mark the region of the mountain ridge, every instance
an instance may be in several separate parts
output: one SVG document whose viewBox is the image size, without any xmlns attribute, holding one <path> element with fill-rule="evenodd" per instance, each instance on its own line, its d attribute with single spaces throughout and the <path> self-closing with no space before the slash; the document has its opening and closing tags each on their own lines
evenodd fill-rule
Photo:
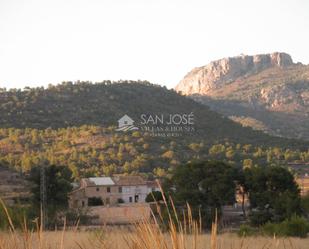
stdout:
<svg viewBox="0 0 309 249">
<path fill-rule="evenodd" d="M 246 128 L 211 110 L 206 106 L 178 94 L 174 91 L 146 82 L 136 82 L 132 81 L 114 82 L 106 81 L 101 83 L 93 84 L 89 82 L 78 82 L 75 84 L 68 82 L 47 88 L 31 88 L 24 91 L 8 91 L 0 93 L 0 128 L 27 128 L 44 129 L 48 128 L 57 129 L 73 126 L 94 125 L 106 127 L 111 126 L 117 126 L 117 120 L 127 113 L 133 120 L 138 120 L 141 114 L 162 114 L 189 113 L 193 112 L 196 119 L 195 131 L 192 136 L 201 137 L 206 137 L 210 140 L 219 140 L 230 139 L 241 142 L 256 142 L 262 144 L 282 144 L 291 145 L 295 142 L 278 138 L 273 138 L 261 132 L 254 131 L 250 128 Z"/>
<path fill-rule="evenodd" d="M 175 90 L 191 97 L 196 100 L 209 106 L 214 110 L 226 116 L 236 117 L 239 122 L 239 117 L 244 116 L 244 118 L 255 119 L 266 127 L 265 131 L 273 135 L 295 138 L 309 139 L 309 129 L 306 123 L 309 122 L 309 66 L 298 63 L 294 63 L 290 55 L 283 53 L 273 53 L 264 55 L 246 56 L 244 55 L 232 58 L 225 58 L 211 63 L 205 66 L 194 69 L 186 75 L 182 81 L 175 88 Z M 268 120 L 260 117 L 264 113 Z M 287 125 L 279 125 L 276 123 L 286 123 Z M 244 112 L 244 107 L 249 110 Z M 273 118 L 275 123 L 270 123 Z"/>
<path fill-rule="evenodd" d="M 241 55 L 233 57 L 228 57 L 213 61 L 206 65 L 200 67 L 196 67 L 189 72 L 184 78 L 175 88 L 176 91 L 184 91 L 185 95 L 197 93 L 201 94 L 205 93 L 209 90 L 222 86 L 222 83 L 226 83 L 226 81 L 234 80 L 249 73 L 251 74 L 256 73 L 271 67 L 285 67 L 295 65 L 290 55 L 286 53 L 280 52 L 276 52 L 268 54 L 248 55 Z M 192 81 L 191 77 L 198 77 L 196 84 L 188 84 L 188 77 Z"/>
</svg>

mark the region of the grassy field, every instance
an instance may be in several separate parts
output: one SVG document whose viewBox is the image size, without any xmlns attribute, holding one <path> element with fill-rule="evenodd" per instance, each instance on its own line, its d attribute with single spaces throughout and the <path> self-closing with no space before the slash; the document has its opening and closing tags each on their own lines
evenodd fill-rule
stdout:
<svg viewBox="0 0 309 249">
<path fill-rule="evenodd" d="M 172 235 L 168 233 L 163 234 L 163 238 L 154 234 L 154 238 L 145 236 L 145 230 L 142 234 L 137 231 L 126 231 L 119 229 L 111 231 L 101 231 L 83 232 L 79 231 L 75 232 L 71 231 L 61 232 L 30 233 L 12 233 L 4 232 L 0 233 L 0 249 L 28 249 L 32 248 L 45 249 L 69 249 L 73 248 L 92 249 L 96 248 L 125 249 L 125 248 L 132 249 L 146 248 L 151 249 L 170 249 L 212 249 L 216 248 L 227 249 L 225 248 L 234 249 L 246 248 L 255 249 L 276 248 L 307 249 L 309 245 L 309 239 L 289 238 L 252 237 L 241 238 L 234 234 L 227 233 L 217 236 L 216 241 L 211 234 L 185 235 L 178 234 L 177 240 L 174 240 Z"/>
<path fill-rule="evenodd" d="M 302 238 L 256 236 L 246 237 L 240 237 L 233 233 L 219 233 L 217 215 L 212 223 L 211 230 L 208 234 L 202 230 L 202 219 L 194 220 L 192 214 L 190 206 L 187 204 L 187 212 L 183 212 L 183 219 L 178 215 L 172 200 L 171 201 L 172 206 L 170 209 L 163 194 L 164 202 L 167 208 L 168 218 L 164 218 L 158 207 L 158 217 L 153 216 L 153 219 L 146 218 L 130 226 L 106 226 L 89 230 L 91 227 L 80 227 L 78 220 L 75 227 L 67 228 L 65 218 L 63 229 L 56 231 L 43 231 L 40 223 L 38 218 L 30 222 L 35 222 L 35 228 L 29 229 L 27 225 L 30 221 L 25 218 L 21 224 L 21 230 L 16 228 L 3 201 L 0 198 L 0 203 L 6 214 L 8 223 L 7 231 L 0 231 L 0 249 L 103 249 L 248 249 L 273 249 L 277 248 L 292 249 L 309 249 L 309 238 L 301 239 Z"/>
</svg>

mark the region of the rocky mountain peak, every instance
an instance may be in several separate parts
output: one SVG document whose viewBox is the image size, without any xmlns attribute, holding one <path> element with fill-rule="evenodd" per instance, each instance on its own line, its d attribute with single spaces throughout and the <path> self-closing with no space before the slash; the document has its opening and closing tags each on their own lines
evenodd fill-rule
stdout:
<svg viewBox="0 0 309 249">
<path fill-rule="evenodd" d="M 188 95 L 197 93 L 202 94 L 206 94 L 209 90 L 218 88 L 242 76 L 254 74 L 271 67 L 284 67 L 294 65 L 293 61 L 290 54 L 279 52 L 268 54 L 262 54 L 250 56 L 248 55 L 242 55 L 234 57 L 229 57 L 214 61 L 205 66 L 195 68 L 185 76 L 183 80 L 175 87 L 176 91 L 180 91 L 184 94 Z"/>
<path fill-rule="evenodd" d="M 208 106 L 213 110 L 218 112 L 245 126 L 249 126 L 263 130 L 273 135 L 304 139 L 309 140 L 309 131 L 308 127 L 309 119 L 309 65 L 304 65 L 300 63 L 294 63 L 290 55 L 276 52 L 277 53 L 255 55 L 251 56 L 245 55 L 214 61 L 205 66 L 195 68 L 185 76 L 183 80 L 177 85 L 176 90 Z"/>
</svg>

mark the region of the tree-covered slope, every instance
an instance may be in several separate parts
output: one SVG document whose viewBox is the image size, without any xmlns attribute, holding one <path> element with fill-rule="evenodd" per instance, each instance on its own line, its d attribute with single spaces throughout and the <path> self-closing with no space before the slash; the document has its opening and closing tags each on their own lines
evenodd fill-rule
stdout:
<svg viewBox="0 0 309 249">
<path fill-rule="evenodd" d="M 284 146 L 305 145 L 301 142 L 270 137 L 260 132 L 253 131 L 249 128 L 245 128 L 226 118 L 210 110 L 205 106 L 165 88 L 145 82 L 124 82 L 112 83 L 108 81 L 100 83 L 94 84 L 87 82 L 78 82 L 74 84 L 70 82 L 66 82 L 56 86 L 50 86 L 46 89 L 42 88 L 29 88 L 22 90 L 1 91 L 0 96 L 0 127 L 5 128 L 32 128 L 43 129 L 49 127 L 53 129 L 74 126 L 88 125 L 105 126 L 116 126 L 119 118 L 126 114 L 135 120 L 139 119 L 141 114 L 161 115 L 194 113 L 194 132 L 190 132 L 189 136 L 203 138 L 210 140 L 219 140 L 228 139 L 239 142 L 263 144 L 265 145 L 278 144 Z"/>
<path fill-rule="evenodd" d="M 27 172 L 33 167 L 41 165 L 45 163 L 68 166 L 73 172 L 75 177 L 119 173 L 126 173 L 141 172 L 152 175 L 162 176 L 175 167 L 190 160 L 213 159 L 221 160 L 240 166 L 249 167 L 255 165 L 275 164 L 286 165 L 290 162 L 297 161 L 305 165 L 309 161 L 308 142 L 275 137 L 244 127 L 208 109 L 208 107 L 165 88 L 145 82 L 122 82 L 114 83 L 106 82 L 95 84 L 80 82 L 75 84 L 69 83 L 43 88 L 4 91 L 0 93 L 0 164 L 20 171 Z M 187 132 L 180 132 L 180 136 L 153 136 L 150 132 L 146 132 L 141 129 L 127 132 L 117 131 L 118 119 L 126 114 L 136 121 L 135 125 L 139 126 L 140 114 L 154 115 L 167 114 L 194 114 L 194 130 Z"/>
<path fill-rule="evenodd" d="M 201 137 L 167 137 L 163 138 L 153 137 L 148 134 L 139 131 L 121 132 L 116 132 L 114 127 L 83 126 L 54 129 L 48 128 L 43 130 L 31 129 L 17 129 L 13 128 L 5 129 L 0 129 L 0 164 L 26 173 L 32 168 L 46 163 L 67 166 L 73 171 L 74 177 L 78 177 L 98 175 L 108 175 L 116 173 L 143 173 L 151 175 L 162 176 L 177 166 L 193 160 L 205 160 L 210 159 L 221 160 L 242 167 L 251 167 L 255 165 L 287 165 L 296 161 L 303 165 L 297 172 L 308 172 L 306 164 L 309 160 L 309 150 L 284 149 L 279 146 L 270 147 L 268 146 L 237 143 L 229 141 L 214 141 Z"/>
</svg>

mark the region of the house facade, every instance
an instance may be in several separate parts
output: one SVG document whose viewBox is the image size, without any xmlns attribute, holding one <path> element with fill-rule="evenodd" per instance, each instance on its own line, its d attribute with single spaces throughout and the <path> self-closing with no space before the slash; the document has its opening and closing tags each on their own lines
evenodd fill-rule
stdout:
<svg viewBox="0 0 309 249">
<path fill-rule="evenodd" d="M 150 192 L 159 190 L 158 186 L 156 186 L 154 182 L 145 181 L 141 176 L 116 176 L 112 177 L 96 177 L 84 178 L 80 180 L 79 187 L 72 191 L 69 195 L 69 204 L 70 208 L 81 208 L 102 206 L 107 207 L 111 207 L 119 205 L 127 204 L 127 205 L 139 203 L 144 203 L 147 196 Z"/>
<path fill-rule="evenodd" d="M 155 182 L 151 181 L 145 181 L 141 176 L 128 176 L 118 175 L 120 176 L 108 177 L 93 177 L 81 179 L 78 185 L 69 195 L 69 207 L 72 209 L 82 209 L 87 210 L 88 215 L 91 217 L 91 225 L 116 224 L 125 224 L 137 222 L 151 218 L 151 209 L 149 203 L 146 203 L 145 199 L 150 192 L 159 190 L 159 188 Z"/>
</svg>

